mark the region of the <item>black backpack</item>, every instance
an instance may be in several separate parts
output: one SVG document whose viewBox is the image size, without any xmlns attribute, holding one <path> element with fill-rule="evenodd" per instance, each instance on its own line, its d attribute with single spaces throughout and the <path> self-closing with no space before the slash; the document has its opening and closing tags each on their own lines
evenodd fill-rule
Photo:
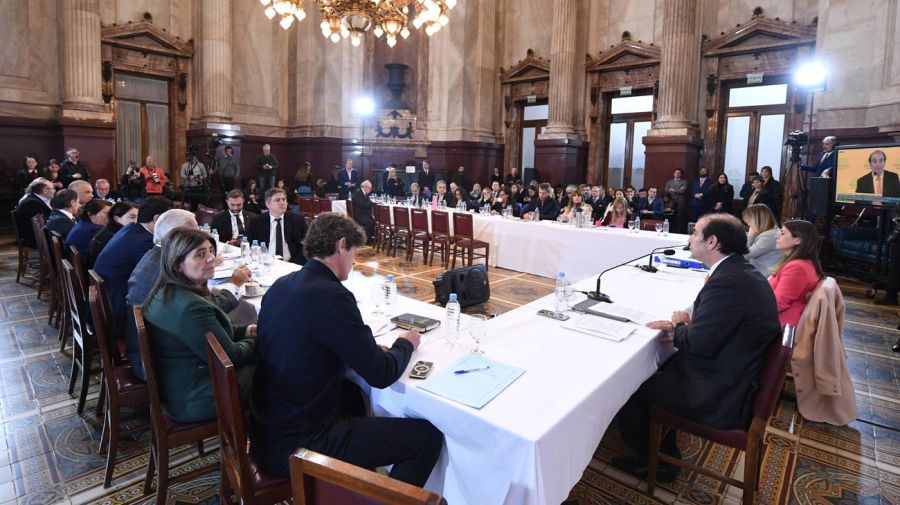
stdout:
<svg viewBox="0 0 900 505">
<path fill-rule="evenodd" d="M 435 302 L 443 306 L 448 302 L 450 293 L 456 293 L 458 302 L 462 308 L 483 303 L 490 299 L 490 290 L 487 272 L 484 265 L 474 265 L 444 272 L 438 275 L 433 282 L 435 289 Z"/>
</svg>

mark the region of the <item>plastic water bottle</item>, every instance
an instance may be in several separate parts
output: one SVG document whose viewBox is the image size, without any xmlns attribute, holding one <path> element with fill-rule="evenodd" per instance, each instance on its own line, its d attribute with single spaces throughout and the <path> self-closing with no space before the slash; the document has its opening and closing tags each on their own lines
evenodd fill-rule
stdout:
<svg viewBox="0 0 900 505">
<path fill-rule="evenodd" d="M 250 245 L 248 241 L 246 236 L 242 236 L 240 244 L 241 254 L 241 259 L 243 263 L 248 264 L 250 263 L 251 259 Z"/>
<path fill-rule="evenodd" d="M 459 331 L 461 307 L 457 300 L 457 294 L 452 292 L 449 296 L 449 300 L 446 305 L 446 312 L 444 324 L 445 334 L 445 338 L 449 345 L 452 347 L 459 338 Z"/>
<path fill-rule="evenodd" d="M 216 244 L 220 243 L 219 242 L 219 234 L 217 229 L 213 228 L 210 234 Z"/>
<path fill-rule="evenodd" d="M 275 261 L 269 261 L 270 257 L 268 249 L 265 242 L 261 242 L 259 247 L 258 260 L 262 266 L 262 273 L 266 275 L 270 272 L 270 267 Z"/>
<path fill-rule="evenodd" d="M 634 222 L 635 220 L 635 226 L 634 231 L 635 233 L 639 233 L 640 231 L 640 217 L 638 216 L 636 216 Z"/>
<path fill-rule="evenodd" d="M 260 261 L 260 248 L 258 240 L 253 240 L 250 251 L 251 262 L 256 262 Z"/>
<path fill-rule="evenodd" d="M 668 236 L 669 231 L 670 229 L 669 220 L 665 219 L 662 225 L 662 232 L 664 236 Z"/>
<path fill-rule="evenodd" d="M 565 303 L 567 282 L 564 272 L 559 272 L 556 279 L 555 298 L 555 311 L 557 314 L 561 314 L 565 307 Z"/>
<path fill-rule="evenodd" d="M 396 305 L 398 288 L 393 275 L 388 275 L 384 284 L 385 302 L 385 310 L 388 317 L 393 317 Z"/>
</svg>

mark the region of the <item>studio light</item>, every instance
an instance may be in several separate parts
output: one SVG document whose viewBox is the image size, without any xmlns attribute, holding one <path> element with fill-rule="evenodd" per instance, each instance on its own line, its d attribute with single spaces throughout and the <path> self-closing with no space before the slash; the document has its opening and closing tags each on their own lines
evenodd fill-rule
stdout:
<svg viewBox="0 0 900 505">
<path fill-rule="evenodd" d="M 824 91 L 827 78 L 827 69 L 820 61 L 811 61 L 805 63 L 798 67 L 794 74 L 794 81 L 796 85 L 808 91 Z"/>
<path fill-rule="evenodd" d="M 374 100 L 370 97 L 366 96 L 361 96 L 355 99 L 353 108 L 354 112 L 357 116 L 367 117 L 372 115 L 375 111 L 375 104 Z"/>
</svg>

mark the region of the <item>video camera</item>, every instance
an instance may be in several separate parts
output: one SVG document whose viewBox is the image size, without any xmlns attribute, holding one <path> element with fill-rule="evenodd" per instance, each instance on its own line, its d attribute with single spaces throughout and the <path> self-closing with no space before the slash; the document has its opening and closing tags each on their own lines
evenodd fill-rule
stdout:
<svg viewBox="0 0 900 505">
<path fill-rule="evenodd" d="M 789 146 L 796 150 L 800 150 L 808 143 L 809 139 L 808 133 L 798 130 L 788 133 L 786 141 L 784 145 Z"/>
</svg>

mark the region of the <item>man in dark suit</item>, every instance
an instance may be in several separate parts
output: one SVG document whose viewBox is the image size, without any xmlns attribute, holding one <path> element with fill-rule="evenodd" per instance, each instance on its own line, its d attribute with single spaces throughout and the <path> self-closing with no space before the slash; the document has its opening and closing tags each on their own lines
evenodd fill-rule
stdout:
<svg viewBox="0 0 900 505">
<path fill-rule="evenodd" d="M 122 197 L 119 194 L 112 190 L 109 181 L 105 179 L 98 179 L 94 185 L 93 197 L 97 199 L 108 201 L 113 203 L 117 201 Z"/>
<path fill-rule="evenodd" d="M 423 195 L 427 198 L 430 198 L 431 193 L 435 190 L 435 175 L 430 170 L 430 163 L 425 159 L 422 163 L 422 170 L 417 173 L 417 182 Z"/>
<path fill-rule="evenodd" d="M 367 180 L 362 182 L 359 189 L 353 192 L 351 199 L 353 218 L 366 231 L 367 243 L 371 243 L 374 238 L 375 227 L 375 223 L 373 215 L 373 204 L 369 199 L 369 195 L 373 189 L 371 183 Z"/>
<path fill-rule="evenodd" d="M 243 193 L 237 189 L 233 189 L 227 194 L 226 201 L 228 209 L 216 215 L 211 224 L 211 228 L 217 230 L 220 242 L 230 242 L 239 241 L 241 236 L 246 233 L 246 227 L 252 218 L 256 217 L 256 214 L 244 209 L 244 200 Z"/>
<path fill-rule="evenodd" d="M 450 178 L 450 182 L 455 183 L 457 187 L 462 188 L 466 188 L 465 173 L 465 167 L 462 165 L 460 165 L 457 170 Z"/>
<path fill-rule="evenodd" d="M 266 243 L 273 254 L 280 256 L 286 261 L 301 265 L 307 262 L 301 246 L 307 231 L 306 219 L 297 214 L 288 212 L 287 196 L 284 190 L 279 188 L 271 188 L 265 192 L 265 203 L 268 210 L 250 220 L 246 232 L 249 241 L 256 240 L 260 243 Z"/>
<path fill-rule="evenodd" d="M 689 240 L 692 257 L 711 266 L 706 282 L 694 301 L 692 315 L 679 311 L 672 314 L 671 321 L 653 321 L 646 326 L 662 331 L 661 342 L 673 344 L 679 351 L 637 390 L 619 413 L 619 425 L 624 441 L 638 452 L 636 457 L 619 457 L 612 459 L 615 466 L 642 479 L 646 476 L 649 441 L 649 411 L 651 404 L 703 425 L 719 429 L 746 428 L 752 418 L 753 399 L 770 345 L 779 338 L 780 328 L 778 310 L 774 294 L 767 281 L 743 256 L 748 252 L 744 228 L 738 219 L 728 214 L 708 214 L 699 220 Z M 670 430 L 660 447 L 664 453 L 680 458 L 675 430 Z M 671 465 L 660 465 L 660 481 L 671 481 L 677 478 L 677 468 Z"/>
<path fill-rule="evenodd" d="M 824 176 L 828 177 L 832 176 L 835 159 L 834 149 L 837 139 L 835 136 L 827 136 L 822 141 L 822 146 L 823 150 L 817 159 L 815 165 L 809 166 L 802 166 L 801 169 L 806 172 L 814 173 L 816 178 Z"/>
<path fill-rule="evenodd" d="M 691 211 L 690 215 L 691 221 L 695 221 L 707 212 L 708 208 L 708 195 L 711 184 L 707 167 L 701 167 L 699 173 L 699 177 L 691 182 L 689 186 L 689 192 L 691 199 L 690 209 Z"/>
<path fill-rule="evenodd" d="M 657 196 L 658 188 L 652 185 L 648 190 L 647 197 L 641 199 L 637 209 L 641 218 L 648 219 L 664 219 L 664 214 L 665 208 L 662 198 Z"/>
<path fill-rule="evenodd" d="M 524 211 L 526 214 L 525 219 L 532 219 L 532 215 L 535 211 L 539 211 L 539 219 L 544 220 L 556 221 L 559 213 L 559 206 L 557 200 L 550 195 L 551 191 L 551 186 L 547 183 L 541 183 L 539 186 L 539 199 L 534 199 L 525 207 Z"/>
<path fill-rule="evenodd" d="M 346 369 L 351 369 L 374 388 L 385 388 L 396 382 L 404 373 L 421 338 L 415 330 L 401 333 L 388 350 L 377 345 L 370 328 L 364 323 L 353 294 L 342 285 L 352 271 L 357 249 L 367 241 L 362 229 L 346 216 L 326 212 L 311 224 L 305 247 L 310 260 L 303 269 L 278 279 L 265 295 L 259 317 L 257 348 L 260 358 L 253 381 L 250 436 L 255 457 L 266 472 L 287 476 L 289 456 L 299 447 L 304 447 L 364 468 L 392 465 L 390 477 L 418 486 L 425 484 L 442 449 L 442 433 L 426 420 L 409 418 L 365 417 L 358 389 L 344 380 Z"/>
<path fill-rule="evenodd" d="M 343 170 L 338 175 L 340 198 L 344 199 L 348 198 L 350 194 L 358 188 L 360 183 L 360 175 L 358 171 L 353 168 L 353 163 L 352 159 L 347 159 Z"/>
<path fill-rule="evenodd" d="M 856 193 L 874 194 L 887 197 L 900 197 L 900 178 L 897 173 L 885 170 L 886 158 L 886 154 L 881 150 L 875 150 L 869 156 L 868 160 L 869 162 L 870 172 L 857 180 Z"/>
<path fill-rule="evenodd" d="M 45 221 L 51 215 L 51 202 L 56 190 L 45 178 L 37 178 L 29 185 L 28 193 L 17 205 L 15 211 L 16 224 L 22 241 L 22 245 L 33 249 L 37 247 L 32 225 L 31 218 L 38 214 L 44 215 Z"/>
<path fill-rule="evenodd" d="M 58 233 L 64 240 L 75 224 L 76 217 L 81 206 L 79 202 L 78 193 L 72 190 L 64 189 L 57 192 L 51 201 L 51 206 L 53 210 L 49 216 L 45 225 L 45 230 Z"/>
<path fill-rule="evenodd" d="M 447 186 L 446 181 L 440 180 L 435 183 L 435 190 L 433 195 L 436 199 L 438 206 L 442 204 L 449 208 L 455 207 L 457 203 L 454 195 L 447 191 Z"/>
<path fill-rule="evenodd" d="M 410 184 L 410 193 L 407 194 L 407 198 L 412 198 L 413 202 L 411 203 L 416 206 L 420 206 L 423 201 L 423 195 L 421 194 L 419 185 L 416 181 Z"/>
<path fill-rule="evenodd" d="M 162 197 L 154 196 L 147 198 L 138 211 L 137 222 L 126 225 L 115 234 L 97 258 L 93 269 L 106 281 L 109 297 L 111 301 L 116 335 L 121 336 L 126 334 L 126 306 L 127 282 L 134 269 L 146 252 L 153 247 L 153 235 L 156 222 L 162 214 L 173 207 L 172 202 Z"/>
<path fill-rule="evenodd" d="M 59 173 L 61 181 L 66 187 L 74 181 L 79 180 L 90 182 L 90 174 L 88 169 L 80 160 L 80 153 L 77 148 L 71 147 L 66 151 L 67 159 L 61 164 Z"/>
<path fill-rule="evenodd" d="M 596 185 L 591 188 L 589 197 L 585 198 L 585 203 L 589 204 L 592 208 L 592 220 L 596 221 L 604 216 L 606 208 L 609 203 L 605 193 L 605 188 L 601 185 Z"/>
</svg>

